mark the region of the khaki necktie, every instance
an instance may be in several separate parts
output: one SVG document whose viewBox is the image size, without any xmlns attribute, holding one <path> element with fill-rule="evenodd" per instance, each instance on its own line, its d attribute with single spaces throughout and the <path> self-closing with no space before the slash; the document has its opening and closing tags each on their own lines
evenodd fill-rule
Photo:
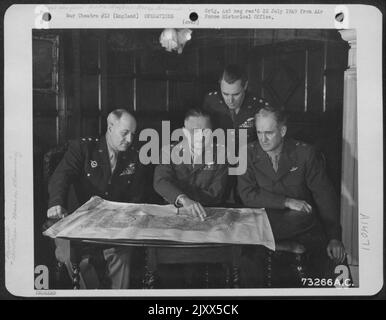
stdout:
<svg viewBox="0 0 386 320">
<path fill-rule="evenodd" d="M 111 172 L 113 173 L 115 169 L 117 161 L 117 157 L 116 153 L 112 152 L 111 151 L 110 158 Z"/>
<path fill-rule="evenodd" d="M 232 121 L 233 122 L 235 122 L 235 117 L 236 115 L 235 110 L 231 109 L 230 108 L 230 113 Z"/>
<path fill-rule="evenodd" d="M 273 156 L 270 156 L 271 161 L 273 166 L 274 171 L 276 172 L 278 171 L 279 155 L 280 154 L 277 154 Z"/>
</svg>

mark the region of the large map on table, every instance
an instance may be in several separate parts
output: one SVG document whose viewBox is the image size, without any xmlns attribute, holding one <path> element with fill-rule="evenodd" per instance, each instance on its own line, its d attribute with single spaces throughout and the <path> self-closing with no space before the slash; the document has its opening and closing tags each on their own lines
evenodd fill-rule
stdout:
<svg viewBox="0 0 386 320">
<path fill-rule="evenodd" d="M 178 209 L 172 205 L 132 204 L 107 201 L 99 197 L 93 197 L 70 215 L 59 221 L 44 232 L 44 235 L 54 238 L 58 237 L 63 238 L 98 239 L 116 240 L 120 239 L 135 240 L 163 240 L 193 243 L 219 243 L 242 244 L 254 244 L 263 245 L 274 250 L 274 239 L 266 213 L 264 209 L 237 208 L 205 208 L 207 215 L 204 221 L 189 216 L 182 209 Z"/>
</svg>

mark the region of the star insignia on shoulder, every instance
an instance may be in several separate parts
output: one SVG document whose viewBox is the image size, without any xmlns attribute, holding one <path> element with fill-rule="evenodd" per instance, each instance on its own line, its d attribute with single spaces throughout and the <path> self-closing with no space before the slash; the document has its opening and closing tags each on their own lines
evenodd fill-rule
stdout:
<svg viewBox="0 0 386 320">
<path fill-rule="evenodd" d="M 299 141 L 298 141 L 294 144 L 297 146 L 306 147 L 309 145 L 307 143 Z"/>
<path fill-rule="evenodd" d="M 86 142 L 98 142 L 99 140 L 99 138 L 89 137 L 85 137 L 81 138 L 81 141 Z"/>
</svg>

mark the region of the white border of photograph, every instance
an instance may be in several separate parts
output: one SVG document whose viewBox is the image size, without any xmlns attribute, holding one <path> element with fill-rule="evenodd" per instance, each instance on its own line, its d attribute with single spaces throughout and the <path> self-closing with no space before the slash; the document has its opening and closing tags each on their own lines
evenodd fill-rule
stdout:
<svg viewBox="0 0 386 320">
<path fill-rule="evenodd" d="M 345 6 L 327 5 L 178 5 L 48 5 L 12 5 L 6 12 L 4 19 L 4 151 L 5 173 L 5 264 L 6 287 L 11 294 L 18 296 L 207 296 L 263 296 L 374 295 L 383 287 L 383 182 L 382 71 L 382 13 L 375 7 L 364 5 L 349 5 Z M 247 289 L 141 290 L 34 290 L 33 163 L 32 51 L 32 29 L 105 28 L 139 28 L 149 28 L 238 28 L 339 29 L 352 29 L 356 31 L 358 151 L 359 287 L 351 288 Z M 220 10 L 229 8 L 248 9 L 267 9 L 271 18 L 233 19 L 205 19 L 205 10 Z M 139 18 L 101 19 L 101 13 L 124 12 Z M 78 13 L 99 14 L 99 18 L 80 18 Z M 190 12 L 197 12 L 199 19 L 193 24 L 189 19 Z M 336 12 L 344 12 L 344 18 L 341 23 L 335 19 Z M 52 20 L 48 21 L 42 19 L 44 12 L 50 12 Z M 287 13 L 286 9 L 297 9 L 296 14 Z M 314 14 L 304 13 L 300 10 L 319 12 Z M 152 15 L 145 19 L 145 14 Z M 366 222 L 360 219 L 365 216 Z"/>
</svg>

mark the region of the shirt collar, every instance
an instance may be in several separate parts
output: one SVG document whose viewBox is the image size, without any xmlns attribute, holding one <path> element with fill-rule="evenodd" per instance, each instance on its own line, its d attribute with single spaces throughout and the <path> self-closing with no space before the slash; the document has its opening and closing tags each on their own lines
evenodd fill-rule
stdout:
<svg viewBox="0 0 386 320">
<path fill-rule="evenodd" d="M 283 149 L 284 140 L 275 150 L 269 151 L 267 153 L 268 155 L 271 159 L 275 157 L 276 156 L 280 156 L 281 153 Z"/>
<path fill-rule="evenodd" d="M 108 134 L 106 134 L 106 140 L 107 150 L 108 148 L 109 159 L 110 159 L 115 156 L 117 156 L 118 152 L 114 150 L 113 149 L 110 144 L 110 140 Z"/>
</svg>

